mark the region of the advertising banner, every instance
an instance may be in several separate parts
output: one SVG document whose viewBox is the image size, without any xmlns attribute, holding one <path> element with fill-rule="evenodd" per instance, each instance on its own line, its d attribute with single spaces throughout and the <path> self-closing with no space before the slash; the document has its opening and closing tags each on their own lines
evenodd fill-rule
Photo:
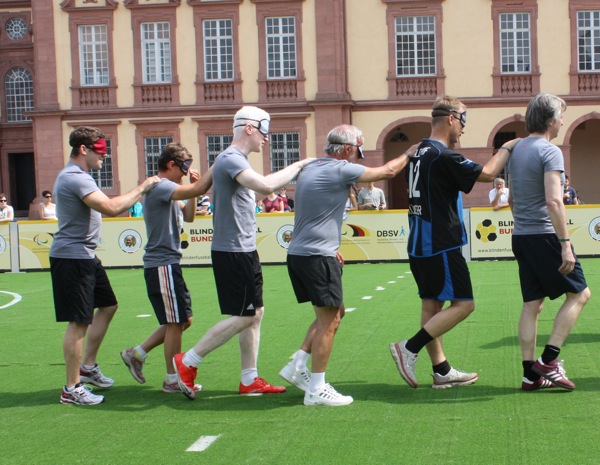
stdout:
<svg viewBox="0 0 600 465">
<path fill-rule="evenodd" d="M 514 223 L 510 209 L 503 209 L 495 212 L 490 208 L 470 208 L 470 229 L 471 259 L 513 258 L 511 240 Z M 600 256 L 600 205 L 566 206 L 569 236 L 578 256 Z"/>
<path fill-rule="evenodd" d="M 11 269 L 10 250 L 10 245 L 9 226 L 6 222 L 0 225 L 0 271 L 8 271 Z"/>
</svg>

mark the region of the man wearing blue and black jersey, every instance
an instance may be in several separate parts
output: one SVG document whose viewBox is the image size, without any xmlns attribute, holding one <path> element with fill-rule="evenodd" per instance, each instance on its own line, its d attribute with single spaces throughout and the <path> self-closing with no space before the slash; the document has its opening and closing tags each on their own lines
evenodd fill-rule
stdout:
<svg viewBox="0 0 600 465">
<path fill-rule="evenodd" d="M 417 152 L 410 162 L 407 173 L 409 192 L 409 219 L 410 231 L 408 243 L 409 262 L 422 301 L 421 328 L 411 339 L 390 344 L 390 350 L 402 377 L 412 388 L 418 388 L 418 383 L 414 371 L 417 355 L 422 348 L 426 347 L 433 366 L 434 388 L 447 388 L 452 386 L 473 384 L 478 378 L 477 373 L 466 373 L 453 368 L 448 362 L 443 351 L 441 336 L 467 317 L 475 308 L 469 270 L 460 249 L 468 242 L 462 216 L 462 201 L 461 192 L 469 193 L 476 182 L 492 182 L 506 164 L 515 141 L 506 144 L 483 166 L 468 159 L 453 150 L 464 131 L 466 124 L 466 106 L 454 97 L 444 96 L 435 100 L 432 112 L 432 129 L 430 138 L 423 140 Z M 442 311 L 445 301 L 450 301 L 451 305 Z"/>
</svg>

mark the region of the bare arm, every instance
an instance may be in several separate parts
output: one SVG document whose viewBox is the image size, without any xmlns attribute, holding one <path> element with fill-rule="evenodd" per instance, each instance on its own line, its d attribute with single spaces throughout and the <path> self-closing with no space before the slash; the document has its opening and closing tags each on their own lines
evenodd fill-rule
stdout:
<svg viewBox="0 0 600 465">
<path fill-rule="evenodd" d="M 44 207 L 43 203 L 40 203 L 38 204 L 39 212 L 40 219 L 44 219 L 45 220 L 47 219 L 44 212 Z"/>
<path fill-rule="evenodd" d="M 509 203 L 505 203 L 501 202 L 501 197 L 503 193 L 503 189 L 501 192 L 497 188 L 495 197 L 492 201 L 491 206 L 492 206 L 494 211 L 496 211 L 509 206 Z"/>
<path fill-rule="evenodd" d="M 101 213 L 111 217 L 119 215 L 128 209 L 141 198 L 141 196 L 150 191 L 152 187 L 160 181 L 159 176 L 152 176 L 146 180 L 141 184 L 127 193 L 113 198 L 109 198 L 100 190 L 95 191 L 83 198 L 83 202 L 89 207 Z"/>
<path fill-rule="evenodd" d="M 185 203 L 181 200 L 177 200 L 182 208 L 183 216 L 184 221 L 190 223 L 194 221 L 196 212 L 197 199 L 198 198 L 194 197 L 189 199 L 187 203 Z M 191 183 L 196 184 L 200 179 L 200 175 L 198 171 L 190 169 L 189 174 Z M 210 174 L 210 170 L 209 172 L 206 174 Z M 183 186 L 177 186 L 180 187 L 185 187 Z"/>
<path fill-rule="evenodd" d="M 171 199 L 174 200 L 182 200 L 194 198 L 204 194 L 211 188 L 213 180 L 212 177 L 212 167 L 200 178 L 197 170 L 190 170 L 190 184 L 183 184 L 178 186 L 173 193 Z"/>
<path fill-rule="evenodd" d="M 251 169 L 245 169 L 236 176 L 236 181 L 243 186 L 261 194 L 267 195 L 286 185 L 296 177 L 304 166 L 315 160 L 314 158 L 308 158 L 294 163 L 279 171 L 263 176 Z"/>
<path fill-rule="evenodd" d="M 569 239 L 569 235 L 567 225 L 566 211 L 563 202 L 563 189 L 561 183 L 560 171 L 551 171 L 544 174 L 544 183 L 546 203 L 551 221 L 561 245 L 561 251 L 562 263 L 558 270 L 563 274 L 569 274 L 573 269 L 576 261 L 573 254 L 570 241 L 560 239 Z"/>
<path fill-rule="evenodd" d="M 499 175 L 509 158 L 513 148 L 521 139 L 517 138 L 505 143 L 498 151 L 484 166 L 482 172 L 478 177 L 477 182 L 493 182 L 495 178 Z"/>
</svg>

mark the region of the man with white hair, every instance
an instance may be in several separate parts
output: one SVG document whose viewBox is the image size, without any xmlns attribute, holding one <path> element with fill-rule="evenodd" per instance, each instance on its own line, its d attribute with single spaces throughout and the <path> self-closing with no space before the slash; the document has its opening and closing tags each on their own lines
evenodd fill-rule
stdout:
<svg viewBox="0 0 600 465">
<path fill-rule="evenodd" d="M 364 139 L 360 130 L 352 125 L 341 125 L 331 130 L 327 137 L 327 144 L 324 149 L 325 155 L 305 168 L 298 178 L 295 193 L 296 206 L 293 239 L 290 243 L 287 258 L 288 270 L 298 303 L 312 302 L 316 318 L 309 327 L 300 349 L 292 360 L 279 373 L 284 379 L 305 392 L 304 405 L 343 406 L 353 402 L 353 398 L 339 393 L 329 384 L 325 382 L 325 372 L 337 330 L 341 319 L 344 315 L 343 292 L 341 279 L 343 259 L 338 252 L 341 240 L 341 230 L 346 202 L 352 185 L 357 182 L 372 182 L 392 178 L 402 170 L 408 161 L 408 154 L 404 153 L 382 166 L 370 168 L 356 163 L 358 158 L 364 158 L 362 147 Z M 307 360 L 312 353 L 312 375 L 307 367 Z"/>
<path fill-rule="evenodd" d="M 494 180 L 494 188 L 490 190 L 489 195 L 489 200 L 492 207 L 494 211 L 509 207 L 508 199 L 509 195 L 509 190 L 505 186 L 505 180 L 499 177 Z"/>
<path fill-rule="evenodd" d="M 218 156 L 213 166 L 213 196 L 214 202 L 213 227 L 214 231 L 211 255 L 221 314 L 229 316 L 212 327 L 193 348 L 174 357 L 174 363 L 182 391 L 190 400 L 195 398 L 194 382 L 197 374 L 197 368 L 205 356 L 239 334 L 239 344 L 241 355 L 241 381 L 239 387 L 240 394 L 255 395 L 284 392 L 285 388 L 271 385 L 258 375 L 257 362 L 261 323 L 264 311 L 263 300 L 263 279 L 260 262 L 256 248 L 255 199 L 254 191 L 266 195 L 291 182 L 311 159 L 301 160 L 275 173 L 264 176 L 253 170 L 248 161 L 248 154 L 255 152 L 260 152 L 268 139 L 270 115 L 258 107 L 245 106 L 236 113 L 233 124 L 233 139 L 231 145 Z"/>
</svg>

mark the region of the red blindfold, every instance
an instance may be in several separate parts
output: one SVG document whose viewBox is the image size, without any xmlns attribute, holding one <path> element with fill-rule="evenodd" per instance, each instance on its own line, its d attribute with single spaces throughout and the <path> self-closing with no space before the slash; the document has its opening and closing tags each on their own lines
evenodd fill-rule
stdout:
<svg viewBox="0 0 600 465">
<path fill-rule="evenodd" d="M 106 155 L 107 153 L 107 146 L 106 139 L 102 138 L 100 139 L 99 139 L 94 143 L 92 147 L 95 152 L 101 155 Z"/>
</svg>

